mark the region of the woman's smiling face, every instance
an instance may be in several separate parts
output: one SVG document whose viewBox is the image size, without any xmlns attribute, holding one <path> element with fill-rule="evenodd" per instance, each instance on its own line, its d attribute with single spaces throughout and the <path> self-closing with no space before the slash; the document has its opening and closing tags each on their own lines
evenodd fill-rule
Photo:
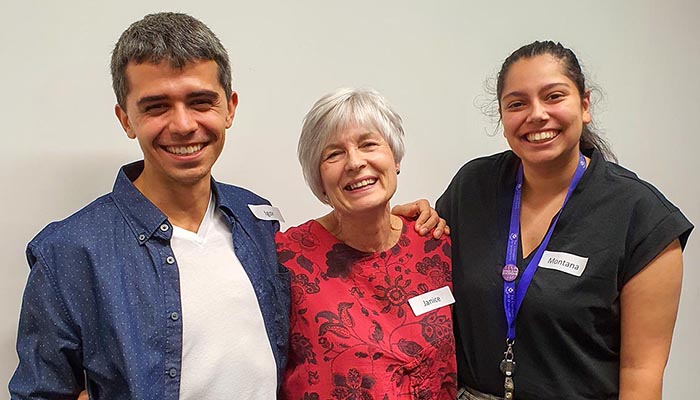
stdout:
<svg viewBox="0 0 700 400">
<path fill-rule="evenodd" d="M 397 171 L 399 167 L 395 160 L 391 149 L 381 134 L 372 129 L 368 129 L 356 125 L 352 125 L 343 129 L 334 135 L 324 147 L 321 158 L 320 172 L 324 190 L 330 205 L 338 212 L 349 214 L 381 208 L 387 208 L 390 200 L 396 190 L 397 184 Z"/>
<path fill-rule="evenodd" d="M 540 166 L 552 163 L 564 163 L 578 157 L 580 139 L 583 127 L 591 121 L 589 93 L 581 94 L 574 83 L 563 71 L 564 66 L 560 60 L 547 54 L 526 58 L 522 58 L 511 65 L 505 77 L 502 94 L 499 99 L 501 118 L 504 129 L 504 135 L 512 149 L 525 165 Z"/>
</svg>

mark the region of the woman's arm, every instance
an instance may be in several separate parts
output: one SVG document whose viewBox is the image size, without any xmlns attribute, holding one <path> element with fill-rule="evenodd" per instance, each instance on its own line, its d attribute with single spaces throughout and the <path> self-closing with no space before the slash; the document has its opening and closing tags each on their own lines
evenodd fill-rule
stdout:
<svg viewBox="0 0 700 400">
<path fill-rule="evenodd" d="M 620 400 L 632 400 L 661 399 L 663 374 L 668 359 L 673 331 L 678 310 L 682 278 L 682 250 L 678 240 L 674 240 L 642 270 L 627 282 L 621 291 L 621 345 L 620 368 Z"/>
<path fill-rule="evenodd" d="M 415 229 L 422 236 L 426 236 L 431 229 L 435 228 L 433 231 L 433 238 L 438 239 L 444 234 L 449 235 L 450 231 L 449 227 L 444 219 L 439 216 L 436 210 L 431 207 L 428 201 L 424 199 L 421 199 L 410 203 L 394 206 L 392 210 L 392 214 L 402 216 L 411 219 L 416 218 Z"/>
</svg>

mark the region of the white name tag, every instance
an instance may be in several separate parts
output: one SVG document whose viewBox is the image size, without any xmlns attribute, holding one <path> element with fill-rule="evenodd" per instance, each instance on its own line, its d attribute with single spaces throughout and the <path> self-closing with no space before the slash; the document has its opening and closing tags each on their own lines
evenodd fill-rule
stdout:
<svg viewBox="0 0 700 400">
<path fill-rule="evenodd" d="M 560 252 L 545 251 L 538 265 L 540 267 L 556 270 L 580 277 L 585 270 L 588 259 L 587 257 L 582 257 L 572 254 Z"/>
<path fill-rule="evenodd" d="M 248 206 L 251 211 L 257 218 L 261 220 L 278 221 L 285 222 L 279 209 L 275 207 L 268 205 L 255 205 L 249 204 Z"/>
<path fill-rule="evenodd" d="M 441 307 L 453 304 L 455 300 L 448 285 L 443 287 L 409 299 L 408 301 L 415 315 L 418 316 Z"/>
</svg>

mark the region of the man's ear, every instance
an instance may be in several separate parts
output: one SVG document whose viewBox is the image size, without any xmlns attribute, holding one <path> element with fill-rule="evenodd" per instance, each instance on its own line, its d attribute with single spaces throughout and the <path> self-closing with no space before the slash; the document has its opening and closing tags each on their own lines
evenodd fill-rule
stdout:
<svg viewBox="0 0 700 400">
<path fill-rule="evenodd" d="M 136 136 L 131 127 L 130 121 L 126 110 L 122 109 L 118 103 L 115 107 L 115 114 L 119 121 L 122 127 L 130 139 L 135 139 Z"/>
<path fill-rule="evenodd" d="M 227 129 L 231 127 L 235 116 L 235 111 L 237 107 L 238 103 L 238 97 L 237 92 L 233 91 L 227 102 L 227 106 L 226 127 Z"/>
</svg>

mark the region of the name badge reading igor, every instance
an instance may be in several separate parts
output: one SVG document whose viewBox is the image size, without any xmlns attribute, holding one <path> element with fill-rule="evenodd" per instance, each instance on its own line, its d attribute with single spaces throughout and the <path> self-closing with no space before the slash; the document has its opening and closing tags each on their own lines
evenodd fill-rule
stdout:
<svg viewBox="0 0 700 400">
<path fill-rule="evenodd" d="M 441 307 L 453 304 L 455 300 L 448 285 L 443 287 L 409 299 L 408 301 L 415 315 L 418 316 Z"/>
<path fill-rule="evenodd" d="M 545 251 L 538 265 L 540 267 L 556 270 L 580 277 L 584 271 L 586 267 L 588 259 L 587 257 L 583 257 L 568 253 L 560 252 Z"/>
<path fill-rule="evenodd" d="M 284 218 L 283 218 L 279 208 L 273 206 L 267 205 L 255 205 L 249 204 L 248 206 L 252 213 L 260 220 L 277 221 L 285 222 Z"/>
</svg>

